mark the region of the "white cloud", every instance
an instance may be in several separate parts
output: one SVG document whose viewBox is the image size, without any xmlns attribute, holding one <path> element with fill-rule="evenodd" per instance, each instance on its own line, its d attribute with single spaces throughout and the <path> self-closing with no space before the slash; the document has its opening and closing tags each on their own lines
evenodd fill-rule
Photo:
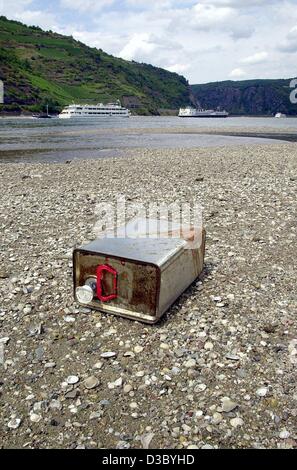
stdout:
<svg viewBox="0 0 297 470">
<path fill-rule="evenodd" d="M 244 69 L 240 68 L 237 68 L 233 69 L 229 75 L 230 78 L 232 78 L 236 79 L 241 78 L 247 75 L 246 74 L 246 73 Z"/>
<path fill-rule="evenodd" d="M 192 83 L 225 80 L 229 77 L 234 78 L 270 78 L 291 77 L 296 74 L 295 55 L 297 51 L 297 0 L 96 0 L 44 0 L 42 9 L 40 0 L 0 0 L 0 14 L 31 24 L 36 24 L 46 29 L 52 29 L 63 34 L 72 35 L 77 39 L 93 47 L 101 48 L 108 53 L 131 60 L 150 63 L 184 75 Z"/>
<path fill-rule="evenodd" d="M 138 59 L 139 61 L 141 57 L 146 57 L 151 55 L 157 47 L 155 43 L 150 40 L 150 33 L 136 33 L 130 38 L 128 42 L 123 49 L 119 52 L 119 56 L 127 60 Z"/>
<path fill-rule="evenodd" d="M 264 51 L 262 52 L 258 52 L 254 54 L 240 60 L 241 63 L 251 65 L 262 63 L 268 59 L 268 53 Z"/>
<path fill-rule="evenodd" d="M 292 53 L 296 53 L 297 51 L 297 25 L 296 25 L 289 31 L 284 41 L 279 45 L 279 49 L 281 52 Z"/>
<path fill-rule="evenodd" d="M 168 70 L 175 73 L 182 74 L 183 74 L 189 70 L 190 66 L 190 64 L 185 64 L 177 63 L 167 67 L 167 71 Z"/>
<path fill-rule="evenodd" d="M 8 2 L 10 1 L 4 0 L 0 0 L 0 15 L 10 16 L 10 17 L 17 12 L 22 11 L 26 8 L 31 4 L 32 4 L 33 0 L 15 0 Z"/>
<path fill-rule="evenodd" d="M 213 5 L 204 5 L 199 3 L 194 6 L 190 20 L 190 25 L 198 29 L 205 29 L 207 30 L 213 27 L 221 26 L 225 28 L 226 23 L 235 18 L 236 14 L 235 9 L 227 7 L 218 8 Z"/>
<path fill-rule="evenodd" d="M 9 2 L 4 0 L 0 0 L 0 15 L 4 15 L 11 19 L 17 20 L 29 25 L 35 25 L 47 30 L 52 29 L 58 28 L 58 22 L 55 14 L 51 12 L 32 9 L 30 9 L 34 7 L 34 0 L 12 0 Z"/>
<path fill-rule="evenodd" d="M 100 10 L 105 7 L 109 6 L 114 3 L 115 0 L 60 0 L 60 3 L 63 8 L 66 8 L 80 11 L 81 12 L 96 12 Z"/>
<path fill-rule="evenodd" d="M 270 5 L 280 0 L 200 0 L 200 3 L 207 4 L 215 5 L 219 7 L 223 7 L 227 6 L 238 9 L 249 8 L 256 6 Z"/>
</svg>

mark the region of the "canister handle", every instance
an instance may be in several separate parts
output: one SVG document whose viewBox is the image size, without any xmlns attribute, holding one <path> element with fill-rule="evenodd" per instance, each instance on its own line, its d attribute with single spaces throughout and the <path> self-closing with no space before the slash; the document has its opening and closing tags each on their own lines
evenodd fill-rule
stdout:
<svg viewBox="0 0 297 470">
<path fill-rule="evenodd" d="M 111 267 L 107 265 L 99 265 L 97 269 L 97 296 L 99 300 L 103 302 L 107 302 L 116 298 L 117 298 L 117 271 Z M 113 278 L 113 288 L 114 292 L 108 296 L 104 296 L 103 293 L 102 283 L 104 271 L 109 273 L 112 274 Z"/>
</svg>

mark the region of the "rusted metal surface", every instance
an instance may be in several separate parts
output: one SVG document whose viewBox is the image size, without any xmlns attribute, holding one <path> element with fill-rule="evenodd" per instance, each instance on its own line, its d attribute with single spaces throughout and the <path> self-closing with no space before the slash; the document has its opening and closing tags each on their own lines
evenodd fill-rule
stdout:
<svg viewBox="0 0 297 470">
<path fill-rule="evenodd" d="M 175 238 L 113 238 L 104 238 L 96 240 L 88 245 L 75 250 L 73 255 L 74 277 L 74 290 L 82 286 L 100 282 L 100 294 L 102 299 L 111 299 L 107 301 L 100 300 L 94 290 L 94 297 L 89 307 L 110 313 L 150 323 L 156 323 L 163 314 L 179 296 L 199 275 L 203 269 L 205 242 L 205 231 L 201 231 L 200 246 L 189 249 L 188 240 L 178 237 L 174 234 Z M 98 270 L 100 266 L 104 268 L 100 270 L 100 279 L 98 279 Z M 116 274 L 116 282 L 112 275 L 113 269 Z M 110 272 L 103 267 L 110 267 Z"/>
</svg>

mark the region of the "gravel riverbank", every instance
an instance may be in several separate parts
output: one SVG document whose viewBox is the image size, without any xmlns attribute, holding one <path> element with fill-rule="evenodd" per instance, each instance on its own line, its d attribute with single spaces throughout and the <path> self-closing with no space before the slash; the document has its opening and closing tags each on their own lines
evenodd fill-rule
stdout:
<svg viewBox="0 0 297 470">
<path fill-rule="evenodd" d="M 4 448 L 147 448 L 290 448 L 297 447 L 297 408 L 296 365 L 297 361 L 296 278 L 297 148 L 295 144 L 275 144 L 201 149 L 147 150 L 131 151 L 128 158 L 79 161 L 68 164 L 0 164 L 0 220 L 1 230 L 0 253 L 0 356 L 0 412 L 1 418 L 0 445 Z M 129 202 L 149 202 L 200 201 L 204 208 L 204 221 L 207 232 L 206 266 L 203 275 L 174 305 L 157 326 L 150 326 L 80 308 L 74 303 L 72 293 L 72 248 L 94 238 L 95 203 L 116 199 L 117 194 L 124 194 Z"/>
</svg>

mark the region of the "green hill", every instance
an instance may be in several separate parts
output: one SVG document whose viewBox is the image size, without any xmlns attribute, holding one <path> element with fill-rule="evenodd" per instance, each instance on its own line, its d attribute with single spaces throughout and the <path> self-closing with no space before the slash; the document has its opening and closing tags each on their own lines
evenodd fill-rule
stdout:
<svg viewBox="0 0 297 470">
<path fill-rule="evenodd" d="M 201 106 L 207 108 L 213 108 L 222 107 L 234 115 L 271 115 L 280 112 L 290 115 L 297 115 L 297 105 L 290 102 L 290 94 L 292 90 L 289 85 L 291 80 L 280 80 L 261 80 L 231 81 L 217 82 L 199 85 L 191 85 L 192 99 L 200 102 Z"/>
<path fill-rule="evenodd" d="M 29 27 L 19 22 L 9 20 L 2 16 L 0 20 L 0 77 L 5 85 L 5 104 L 0 107 L 1 112 L 34 112 L 41 111 L 48 102 L 51 112 L 57 112 L 65 105 L 75 101 L 94 103 L 120 99 L 123 104 L 140 114 L 157 114 L 162 110 L 175 109 L 189 101 L 189 92 L 188 83 L 185 78 L 174 73 L 149 65 L 126 61 L 107 54 L 100 49 L 91 48 L 73 39 L 50 31 L 46 32 L 37 27 Z"/>
</svg>

